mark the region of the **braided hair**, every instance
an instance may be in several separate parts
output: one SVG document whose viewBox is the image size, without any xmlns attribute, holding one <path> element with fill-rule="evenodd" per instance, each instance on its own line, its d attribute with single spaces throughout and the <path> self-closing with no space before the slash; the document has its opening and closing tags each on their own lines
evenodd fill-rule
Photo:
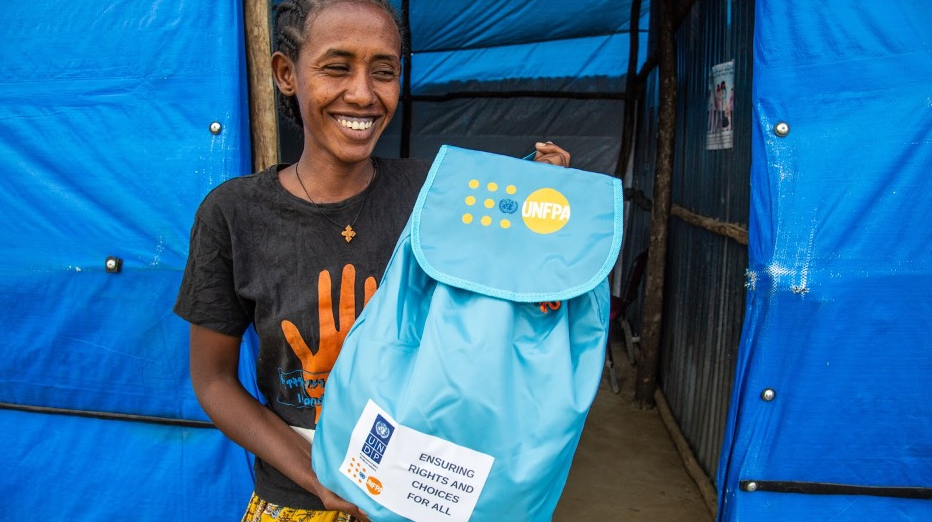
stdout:
<svg viewBox="0 0 932 522">
<path fill-rule="evenodd" d="M 293 62 L 297 62 L 300 51 L 306 40 L 307 22 L 325 8 L 343 2 L 352 2 L 365 3 L 381 8 L 395 24 L 401 38 L 403 48 L 402 56 L 405 52 L 405 28 L 393 6 L 386 0 L 285 0 L 275 5 L 274 13 L 274 37 L 273 52 L 280 52 L 289 58 Z M 284 95 L 280 90 L 276 89 L 276 102 L 280 112 L 299 128 L 303 130 L 303 123 L 296 95 Z"/>
</svg>

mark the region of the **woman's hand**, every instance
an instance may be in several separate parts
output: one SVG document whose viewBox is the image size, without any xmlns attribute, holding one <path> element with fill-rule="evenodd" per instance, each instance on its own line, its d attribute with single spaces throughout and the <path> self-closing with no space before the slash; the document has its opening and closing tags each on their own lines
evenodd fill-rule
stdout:
<svg viewBox="0 0 932 522">
<path fill-rule="evenodd" d="M 549 141 L 546 142 L 539 142 L 535 144 L 536 152 L 533 159 L 534 161 L 541 162 L 564 167 L 569 167 L 571 155 L 565 150 Z"/>
<path fill-rule="evenodd" d="M 370 522 L 367 514 L 363 512 L 355 505 L 343 499 L 331 491 L 321 485 L 314 493 L 321 499 L 326 510 L 331 511 L 339 511 L 351 515 L 356 520 L 363 522 Z"/>
</svg>

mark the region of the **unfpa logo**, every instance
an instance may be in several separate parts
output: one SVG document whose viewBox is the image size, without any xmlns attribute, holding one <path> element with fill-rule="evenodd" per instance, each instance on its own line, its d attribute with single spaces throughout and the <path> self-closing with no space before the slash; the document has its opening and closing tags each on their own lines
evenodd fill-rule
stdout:
<svg viewBox="0 0 932 522">
<path fill-rule="evenodd" d="M 375 477 L 369 476 L 366 481 L 366 487 L 370 494 L 375 495 L 381 494 L 383 487 L 382 483 Z"/>
<path fill-rule="evenodd" d="M 534 232 L 541 234 L 550 234 L 563 228 L 570 219 L 571 211 L 569 202 L 563 194 L 551 188 L 542 188 L 529 195 L 522 206 L 522 217 L 526 226 Z"/>
</svg>

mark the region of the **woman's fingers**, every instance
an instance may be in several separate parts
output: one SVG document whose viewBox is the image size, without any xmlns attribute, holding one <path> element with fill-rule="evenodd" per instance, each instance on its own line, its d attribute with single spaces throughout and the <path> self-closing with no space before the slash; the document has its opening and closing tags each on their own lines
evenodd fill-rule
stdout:
<svg viewBox="0 0 932 522">
<path fill-rule="evenodd" d="M 352 516 L 351 520 L 355 522 L 370 522 L 369 516 L 357 508 L 354 510 L 356 511 L 346 512 Z"/>
<path fill-rule="evenodd" d="M 547 163 L 559 166 L 568 167 L 570 164 L 570 153 L 549 141 L 545 142 L 539 142 L 534 145 L 537 151 L 534 157 L 534 161 Z"/>
<path fill-rule="evenodd" d="M 368 515 L 355 505 L 343 499 L 331 491 L 327 490 L 320 497 L 326 509 L 330 511 L 340 511 L 349 515 L 359 522 L 370 522 Z"/>
</svg>

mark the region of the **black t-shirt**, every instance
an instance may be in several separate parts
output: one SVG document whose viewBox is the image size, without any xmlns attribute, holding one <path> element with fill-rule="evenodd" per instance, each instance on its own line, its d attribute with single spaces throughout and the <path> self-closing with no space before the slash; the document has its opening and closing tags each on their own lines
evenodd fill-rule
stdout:
<svg viewBox="0 0 932 522">
<path fill-rule="evenodd" d="M 376 159 L 377 174 L 364 192 L 338 203 L 314 205 L 289 193 L 277 180 L 282 164 L 253 175 L 229 179 L 208 194 L 197 211 L 191 233 L 189 256 L 174 312 L 189 322 L 229 335 L 241 336 L 251 323 L 255 326 L 260 344 L 256 370 L 258 385 L 270 409 L 294 427 L 315 428 L 327 378 L 350 327 L 379 283 L 396 243 L 408 219 L 429 167 L 424 161 Z M 259 459 L 255 460 L 256 493 L 267 502 L 300 509 L 324 509 L 320 500 Z M 353 219 L 356 236 L 348 243 L 341 232 Z"/>
</svg>

